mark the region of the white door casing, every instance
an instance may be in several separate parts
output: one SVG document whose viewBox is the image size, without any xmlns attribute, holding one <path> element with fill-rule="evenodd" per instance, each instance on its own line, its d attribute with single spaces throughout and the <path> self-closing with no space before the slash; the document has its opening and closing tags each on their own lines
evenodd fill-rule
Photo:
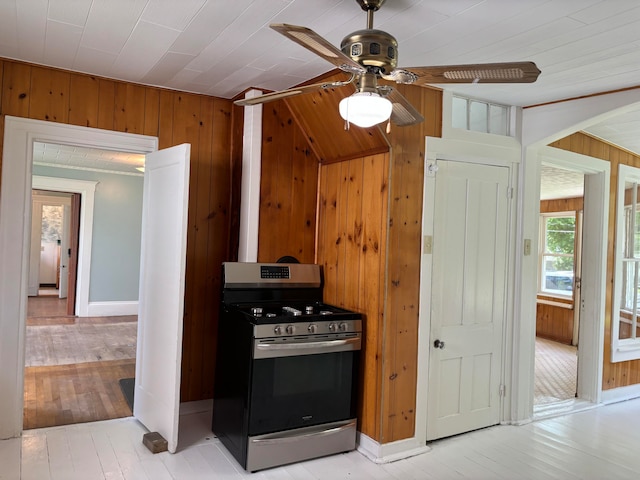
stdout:
<svg viewBox="0 0 640 480">
<path fill-rule="evenodd" d="M 144 181 L 138 326 L 134 407 L 134 416 L 150 430 L 160 433 L 168 442 L 168 450 L 173 453 L 177 449 L 180 391 L 186 251 L 190 148 L 190 144 L 184 144 L 146 155 Z"/>
<path fill-rule="evenodd" d="M 503 339 L 507 285 L 509 222 L 510 172 L 507 167 L 438 160 L 435 178 L 435 211 L 433 219 L 429 383 L 427 406 L 427 439 L 432 440 L 500 423 L 500 393 Z"/>
<path fill-rule="evenodd" d="M 25 333 L 31 216 L 30 210 L 32 181 L 33 142 L 38 141 L 140 153 L 147 153 L 157 150 L 158 139 L 154 137 L 75 126 L 52 122 L 5 116 L 2 172 L 2 185 L 0 189 L 0 264 L 3 270 L 0 279 L 0 387 L 0 440 L 20 436 L 23 422 Z M 37 186 L 34 179 L 33 188 L 43 188 Z"/>
</svg>

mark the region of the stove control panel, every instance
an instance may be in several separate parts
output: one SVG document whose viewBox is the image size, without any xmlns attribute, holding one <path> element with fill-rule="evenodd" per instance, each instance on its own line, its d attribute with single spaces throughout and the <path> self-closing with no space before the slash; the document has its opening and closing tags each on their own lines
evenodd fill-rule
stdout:
<svg viewBox="0 0 640 480">
<path fill-rule="evenodd" d="M 260 279 L 290 279 L 290 270 L 288 266 L 277 266 L 262 265 L 260 268 Z"/>
<path fill-rule="evenodd" d="M 289 337 L 296 338 L 305 336 L 320 335 L 332 335 L 342 333 L 357 333 L 362 331 L 361 320 L 346 320 L 341 322 L 327 321 L 314 321 L 309 323 L 303 322 L 276 324 L 262 324 L 254 326 L 254 338 L 268 338 L 273 337 L 284 338 Z"/>
</svg>

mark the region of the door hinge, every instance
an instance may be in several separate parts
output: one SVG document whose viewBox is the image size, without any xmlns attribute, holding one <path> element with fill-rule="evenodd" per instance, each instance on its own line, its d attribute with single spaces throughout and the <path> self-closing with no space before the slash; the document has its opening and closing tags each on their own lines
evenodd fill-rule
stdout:
<svg viewBox="0 0 640 480">
<path fill-rule="evenodd" d="M 506 392 L 506 388 L 504 384 L 501 384 L 499 387 L 499 395 L 500 397 L 504 397 Z"/>
<path fill-rule="evenodd" d="M 508 187 L 507 190 L 507 197 L 508 199 L 512 199 L 513 198 L 513 194 L 514 190 L 513 187 Z"/>
</svg>

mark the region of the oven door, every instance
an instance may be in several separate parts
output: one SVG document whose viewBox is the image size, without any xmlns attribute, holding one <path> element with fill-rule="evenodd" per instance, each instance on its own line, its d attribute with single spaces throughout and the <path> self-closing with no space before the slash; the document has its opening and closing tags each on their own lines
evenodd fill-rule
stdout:
<svg viewBox="0 0 640 480">
<path fill-rule="evenodd" d="M 356 394 L 360 341 L 359 337 L 342 343 L 342 347 L 323 345 L 329 351 L 323 354 L 321 349 L 309 348 L 309 342 L 305 342 L 301 350 L 290 344 L 268 347 L 260 353 L 254 348 L 254 354 L 261 357 L 253 360 L 249 415 L 249 435 L 251 436 L 355 418 Z M 309 354 L 299 354 L 306 349 Z"/>
</svg>

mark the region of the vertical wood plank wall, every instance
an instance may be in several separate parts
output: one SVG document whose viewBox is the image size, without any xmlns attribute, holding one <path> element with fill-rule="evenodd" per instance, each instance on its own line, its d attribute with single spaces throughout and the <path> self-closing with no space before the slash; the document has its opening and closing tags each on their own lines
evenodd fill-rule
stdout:
<svg viewBox="0 0 640 480">
<path fill-rule="evenodd" d="M 361 354 L 361 380 L 358 410 L 359 430 L 373 438 L 378 438 L 380 425 L 382 380 L 382 349 L 384 313 L 384 290 L 387 224 L 389 154 L 380 154 L 322 166 L 320 177 L 318 221 L 318 258 L 323 267 L 325 283 L 324 301 L 363 313 L 363 329 L 364 343 Z"/>
<path fill-rule="evenodd" d="M 380 443 L 386 443 L 414 436 L 417 363 L 418 308 L 419 304 L 423 182 L 426 136 L 441 136 L 442 94 L 440 90 L 400 85 L 400 91 L 425 117 L 424 123 L 410 127 L 393 127 L 387 138 L 390 149 L 389 154 L 378 154 L 322 166 L 320 177 L 320 205 L 318 215 L 318 262 L 324 265 L 326 281 L 325 299 L 366 313 L 363 376 L 363 402 L 360 408 L 361 431 Z"/>
<path fill-rule="evenodd" d="M 547 297 L 543 295 L 538 295 L 538 300 L 549 300 L 558 303 L 565 303 L 571 305 L 573 308 L 565 308 L 553 305 L 542 303 L 538 303 L 536 309 L 536 335 L 545 338 L 566 344 L 571 345 L 573 338 L 574 315 L 573 300 L 567 300 L 559 298 Z M 583 209 L 583 197 L 571 198 L 544 200 L 540 202 L 540 212 L 545 213 L 568 212 L 575 212 L 577 219 L 578 212 Z"/>
<path fill-rule="evenodd" d="M 228 255 L 232 135 L 232 102 L 228 100 L 148 87 L 8 60 L 0 60 L 0 127 L 4 126 L 4 116 L 8 115 L 125 132 L 158 136 L 160 148 L 187 142 L 191 144 L 191 164 L 189 206 L 181 400 L 186 401 L 205 399 L 212 397 L 220 274 L 220 264 Z"/>
<path fill-rule="evenodd" d="M 258 262 L 274 262 L 284 256 L 293 256 L 303 263 L 315 263 L 317 188 L 318 181 L 319 159 L 313 152 L 306 137 L 299 127 L 285 101 L 277 101 L 263 105 L 261 181 L 258 244 Z"/>
<path fill-rule="evenodd" d="M 418 342 L 418 316 L 420 292 L 420 271 L 425 143 L 425 136 L 440 137 L 442 130 L 442 92 L 438 90 L 408 86 L 398 86 L 399 91 L 425 116 L 424 122 L 411 127 L 393 128 L 388 136 L 391 147 L 391 157 L 388 252 L 387 262 L 385 320 L 383 357 L 385 362 L 383 369 L 383 410 L 380 442 L 385 443 L 411 437 L 414 433 Z"/>
<path fill-rule="evenodd" d="M 603 370 L 603 390 L 640 383 L 640 360 L 613 363 L 610 361 L 611 355 L 611 335 L 612 291 L 614 272 L 614 251 L 618 164 L 625 164 L 640 168 L 640 157 L 583 133 L 576 133 L 550 144 L 551 146 L 609 161 L 611 165 L 611 172 L 609 202 L 609 214 L 606 281 L 607 285 L 605 311 L 605 324 Z"/>
</svg>

